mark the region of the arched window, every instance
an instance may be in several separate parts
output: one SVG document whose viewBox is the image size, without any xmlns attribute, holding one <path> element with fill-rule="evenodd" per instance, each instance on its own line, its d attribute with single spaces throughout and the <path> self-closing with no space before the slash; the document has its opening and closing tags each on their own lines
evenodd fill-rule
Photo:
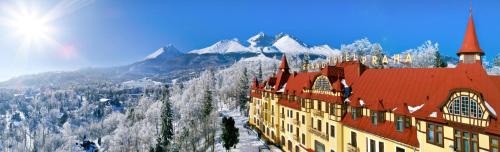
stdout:
<svg viewBox="0 0 500 152">
<path fill-rule="evenodd" d="M 466 116 L 467 117 L 478 118 L 482 118 L 484 112 L 483 111 L 483 110 L 476 100 L 467 96 L 458 96 L 452 100 L 452 104 L 451 102 L 448 107 L 450 114 Z"/>
<path fill-rule="evenodd" d="M 318 90 L 329 91 L 331 90 L 331 86 L 329 81 L 327 77 L 323 76 L 319 76 L 315 81 L 313 88 L 314 90 Z"/>
</svg>

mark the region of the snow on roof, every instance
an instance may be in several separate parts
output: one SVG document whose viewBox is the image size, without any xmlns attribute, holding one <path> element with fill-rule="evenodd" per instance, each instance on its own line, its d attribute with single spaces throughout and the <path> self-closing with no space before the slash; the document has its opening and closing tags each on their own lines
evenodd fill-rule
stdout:
<svg viewBox="0 0 500 152">
<path fill-rule="evenodd" d="M 487 107 L 490 112 L 492 112 L 492 113 L 495 117 L 497 115 L 495 110 L 491 107 L 487 101 L 484 101 L 486 107 Z"/>
<path fill-rule="evenodd" d="M 347 83 L 345 79 L 342 79 L 341 82 L 344 86 L 346 88 L 350 87 L 348 86 Z"/>
<path fill-rule="evenodd" d="M 365 102 L 363 100 L 359 100 L 360 105 L 363 106 L 365 105 Z"/>
<path fill-rule="evenodd" d="M 423 105 L 412 107 L 413 106 L 408 106 L 408 109 L 410 113 L 412 113 L 422 108 L 425 104 L 421 104 Z"/>
<path fill-rule="evenodd" d="M 428 116 L 431 117 L 436 118 L 437 116 L 437 112 L 433 112 Z"/>
<path fill-rule="evenodd" d="M 279 92 L 284 92 L 285 86 L 286 88 L 286 83 L 285 83 L 280 90 L 276 91 Z"/>
</svg>

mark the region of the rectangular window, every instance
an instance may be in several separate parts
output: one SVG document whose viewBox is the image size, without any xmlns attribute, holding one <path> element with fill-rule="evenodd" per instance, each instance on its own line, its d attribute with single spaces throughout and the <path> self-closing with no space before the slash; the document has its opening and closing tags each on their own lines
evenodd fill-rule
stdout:
<svg viewBox="0 0 500 152">
<path fill-rule="evenodd" d="M 331 109 L 329 111 L 330 115 L 336 115 L 335 111 L 335 107 L 336 105 L 335 104 L 331 104 L 329 108 Z"/>
<path fill-rule="evenodd" d="M 321 111 L 322 109 L 322 105 L 321 101 L 318 100 L 317 102 L 318 106 L 317 104 L 317 110 Z"/>
<path fill-rule="evenodd" d="M 371 121 L 373 125 L 377 125 L 378 121 L 378 112 L 372 112 L 371 115 Z"/>
<path fill-rule="evenodd" d="M 305 124 L 305 115 L 302 115 L 302 124 Z"/>
<path fill-rule="evenodd" d="M 490 136 L 490 152 L 499 152 L 499 138 L 497 137 Z"/>
<path fill-rule="evenodd" d="M 454 139 L 455 151 L 466 152 L 478 152 L 479 148 L 478 143 L 478 136 L 477 134 L 465 131 L 455 130 L 455 137 Z"/>
<path fill-rule="evenodd" d="M 456 98 L 453 103 L 454 109 L 454 114 L 459 115 L 460 113 L 460 100 L 457 98 Z"/>
<path fill-rule="evenodd" d="M 317 127 L 318 131 L 321 131 L 322 129 L 321 130 L 322 126 L 321 120 L 318 120 L 317 123 Z"/>
<path fill-rule="evenodd" d="M 302 134 L 302 139 L 301 140 L 303 145 L 305 145 L 305 134 Z"/>
<path fill-rule="evenodd" d="M 405 152 L 405 150 L 403 148 L 397 147 L 396 148 L 396 152 Z"/>
<path fill-rule="evenodd" d="M 462 96 L 461 99 L 462 101 L 461 105 L 462 109 L 461 113 L 462 111 L 462 115 L 467 116 L 469 116 L 469 97 L 467 96 Z"/>
<path fill-rule="evenodd" d="M 332 125 L 330 127 L 330 135 L 333 139 L 335 136 L 335 127 L 336 126 Z"/>
<path fill-rule="evenodd" d="M 402 132 L 404 128 L 403 123 L 404 125 L 404 117 L 402 116 L 397 116 L 396 123 L 396 129 L 401 132 Z"/>
<path fill-rule="evenodd" d="M 355 108 L 353 107 L 351 111 L 351 115 L 353 120 L 355 120 L 360 117 L 361 113 L 360 108 Z"/>
<path fill-rule="evenodd" d="M 410 128 L 411 126 L 411 117 L 405 117 L 405 126 L 406 128 Z"/>
<path fill-rule="evenodd" d="M 376 152 L 376 144 L 375 140 L 371 139 L 370 140 L 370 146 L 369 144 L 370 148 L 368 149 L 370 149 L 369 152 Z"/>
<path fill-rule="evenodd" d="M 326 131 L 326 135 L 330 134 L 329 133 L 329 126 L 328 128 L 329 124 L 327 121 L 325 129 Z"/>
<path fill-rule="evenodd" d="M 357 147 L 357 140 L 356 137 L 357 139 L 356 135 L 357 137 L 356 133 L 351 131 L 351 144 L 353 147 Z"/>
<path fill-rule="evenodd" d="M 379 142 L 379 146 L 378 150 L 379 148 L 379 152 L 384 152 L 384 143 L 383 142 Z"/>
<path fill-rule="evenodd" d="M 443 126 L 441 125 L 431 123 L 427 123 L 427 142 L 438 146 L 443 147 L 443 141 L 444 135 Z"/>
</svg>

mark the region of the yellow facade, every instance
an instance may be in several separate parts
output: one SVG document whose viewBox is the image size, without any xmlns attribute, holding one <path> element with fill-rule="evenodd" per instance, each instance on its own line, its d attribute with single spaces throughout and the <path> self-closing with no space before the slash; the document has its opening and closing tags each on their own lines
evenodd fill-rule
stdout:
<svg viewBox="0 0 500 152">
<path fill-rule="evenodd" d="M 406 152 L 437 152 L 454 151 L 455 131 L 462 129 L 440 124 L 418 119 L 414 117 L 411 118 L 411 126 L 417 128 L 417 139 L 420 146 L 416 147 L 385 137 L 383 137 L 351 127 L 342 124 L 341 119 L 344 114 L 351 112 L 351 108 L 346 105 L 330 104 L 322 101 L 307 99 L 302 99 L 300 110 L 278 104 L 278 100 L 282 97 L 280 95 L 265 91 L 251 90 L 261 95 L 261 98 L 255 96 L 251 98 L 249 123 L 260 131 L 265 139 L 275 144 L 280 145 L 284 151 L 291 152 L 321 151 L 330 152 L 341 152 L 354 151 L 363 152 L 368 151 L 374 145 L 375 152 L 379 152 L 379 144 L 383 142 L 383 150 L 389 152 L 397 151 L 396 149 L 403 150 Z M 427 141 L 427 123 L 442 127 L 442 145 L 432 144 Z M 481 133 L 477 133 L 478 152 L 488 152 L 490 148 L 490 135 Z M 478 96 L 469 92 L 457 92 L 450 95 L 450 100 L 458 96 L 465 95 L 470 96 L 470 99 L 475 99 L 484 111 L 483 117 L 487 118 L 490 114 L 483 102 Z M 395 114 L 388 111 L 384 115 L 386 121 L 395 122 Z M 371 112 L 366 108 L 362 108 L 361 113 L 363 117 L 369 117 Z M 351 141 L 351 135 L 353 131 L 356 135 L 356 147 L 352 146 Z M 480 127 L 488 124 L 480 123 L 473 123 Z M 447 105 L 444 105 L 443 111 L 448 112 Z M 457 123 L 472 122 L 463 120 L 455 122 Z"/>
</svg>

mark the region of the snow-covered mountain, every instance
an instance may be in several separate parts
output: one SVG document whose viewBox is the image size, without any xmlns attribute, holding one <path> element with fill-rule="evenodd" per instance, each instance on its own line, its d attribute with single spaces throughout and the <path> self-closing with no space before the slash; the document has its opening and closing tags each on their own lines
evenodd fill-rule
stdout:
<svg viewBox="0 0 500 152">
<path fill-rule="evenodd" d="M 162 47 L 157 50 L 146 57 L 145 58 L 144 60 L 147 60 L 159 58 L 165 59 L 165 58 L 177 56 L 182 54 L 178 49 L 171 44 L 168 45 L 163 47 Z"/>
<path fill-rule="evenodd" d="M 292 54 L 294 55 L 307 53 L 326 56 L 340 53 L 339 49 L 333 49 L 327 45 L 309 46 L 296 38 L 288 34 L 281 33 L 274 36 L 270 36 L 261 32 L 256 35 L 249 38 L 247 41 L 250 45 L 245 46 L 236 39 L 220 41 L 206 48 L 194 50 L 189 52 L 191 54 L 216 54 L 239 53 L 279 53 Z"/>
<path fill-rule="evenodd" d="M 256 53 L 261 52 L 257 49 L 253 49 L 249 47 L 243 46 L 238 39 L 233 39 L 229 40 L 225 40 L 219 41 L 212 45 L 208 47 L 191 51 L 190 52 L 190 53 L 199 54 L 206 54 L 213 53 L 217 54 L 236 53 Z"/>
</svg>

